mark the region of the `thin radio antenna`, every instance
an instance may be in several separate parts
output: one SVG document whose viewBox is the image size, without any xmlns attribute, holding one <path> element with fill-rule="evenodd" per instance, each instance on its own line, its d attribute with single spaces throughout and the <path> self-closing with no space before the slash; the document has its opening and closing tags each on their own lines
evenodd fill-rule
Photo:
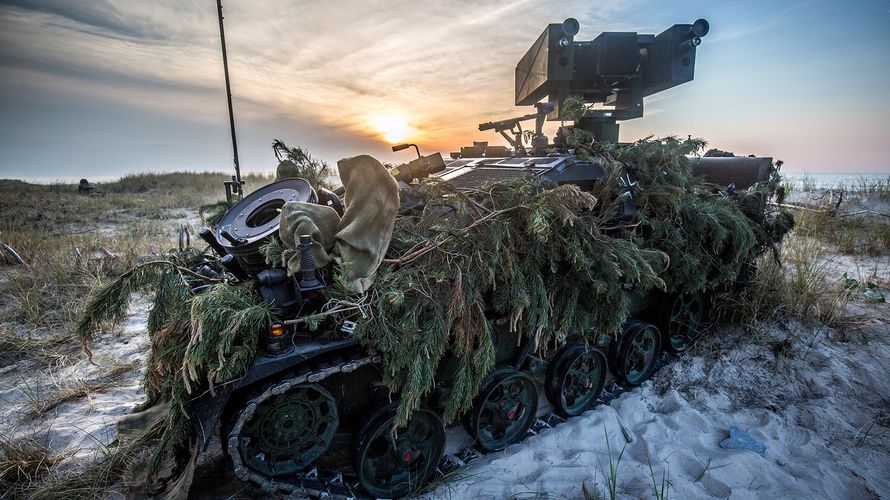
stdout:
<svg viewBox="0 0 890 500">
<path fill-rule="evenodd" d="M 236 136 L 231 88 L 228 67 L 222 8 L 222 0 L 217 0 L 218 16 L 221 45 L 227 97 L 229 119 L 233 152 L 233 158 L 235 170 L 235 175 L 232 180 L 226 182 L 226 189 L 227 199 L 231 204 L 231 196 L 233 192 L 238 195 L 239 200 L 243 196 L 243 192 L 242 188 L 243 184 L 241 177 L 239 159 Z"/>
</svg>

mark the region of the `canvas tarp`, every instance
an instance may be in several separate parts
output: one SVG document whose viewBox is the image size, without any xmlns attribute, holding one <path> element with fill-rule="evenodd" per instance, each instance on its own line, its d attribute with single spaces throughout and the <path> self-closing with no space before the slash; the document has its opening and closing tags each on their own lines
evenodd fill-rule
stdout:
<svg viewBox="0 0 890 500">
<path fill-rule="evenodd" d="M 346 209 L 341 219 L 334 210 L 326 206 L 295 202 L 286 203 L 283 207 L 279 235 L 283 244 L 288 251 L 287 264 L 289 274 L 300 272 L 297 248 L 300 235 L 309 234 L 313 239 L 313 251 L 319 266 L 324 266 L 334 259 L 340 264 L 344 286 L 350 291 L 363 294 L 372 284 L 374 274 L 383 259 L 391 238 L 395 220 L 399 207 L 399 190 L 396 181 L 385 166 L 371 156 L 361 155 L 338 161 L 338 167 L 345 190 Z"/>
</svg>

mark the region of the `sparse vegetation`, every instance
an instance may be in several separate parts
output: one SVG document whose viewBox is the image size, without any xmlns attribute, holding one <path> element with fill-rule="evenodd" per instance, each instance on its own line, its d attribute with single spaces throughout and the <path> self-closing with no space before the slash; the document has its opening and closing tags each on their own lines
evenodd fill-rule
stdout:
<svg viewBox="0 0 890 500">
<path fill-rule="evenodd" d="M 741 307 L 741 312 L 733 315 L 734 321 L 741 321 L 752 334 L 765 330 L 764 324 L 771 325 L 790 317 L 809 323 L 816 321 L 823 326 L 837 330 L 841 338 L 852 338 L 867 318 L 847 312 L 848 304 L 857 296 L 867 293 L 875 297 L 883 297 L 878 287 L 890 285 L 885 274 L 878 269 L 890 250 L 890 217 L 863 208 L 848 209 L 847 205 L 871 207 L 875 200 L 886 200 L 890 194 L 890 178 L 861 177 L 849 185 L 838 184 L 826 192 L 827 187 L 818 185 L 813 177 L 805 174 L 797 183 L 789 183 L 789 190 L 798 188 L 807 193 L 807 200 L 819 202 L 819 208 L 809 207 L 794 211 L 795 227 L 793 234 L 784 241 L 776 260 L 771 256 L 762 256 L 757 263 L 758 272 L 742 295 L 727 294 L 728 308 Z M 839 259 L 836 254 L 850 255 L 856 259 L 870 258 L 874 268 L 860 270 L 858 277 L 863 284 L 838 272 Z M 852 280 L 858 286 L 849 286 Z"/>
<path fill-rule="evenodd" d="M 102 197 L 77 195 L 77 185 L 36 185 L 0 179 L 0 240 L 15 249 L 27 265 L 7 268 L 6 279 L 0 282 L 1 309 L 4 318 L 24 326 L 29 333 L 36 329 L 62 329 L 78 317 L 81 302 L 99 280 L 118 275 L 147 255 L 168 251 L 176 246 L 174 236 L 181 222 L 195 222 L 195 207 L 217 198 L 222 189 L 223 174 L 176 173 L 129 175 L 114 183 L 97 184 L 106 195 Z M 247 176 L 248 186 L 260 186 L 270 179 L 262 176 Z"/>
<path fill-rule="evenodd" d="M 174 173 L 129 175 L 116 182 L 96 184 L 105 196 L 78 196 L 76 184 L 33 185 L 18 181 L 0 180 L 0 241 L 15 249 L 25 262 L 24 266 L 3 258 L 0 285 L 0 368 L 21 394 L 20 404 L 5 404 L 4 420 L 17 419 L 40 422 L 50 418 L 60 405 L 89 398 L 94 393 L 113 390 L 122 375 L 139 367 L 132 363 L 113 363 L 97 377 L 59 380 L 53 385 L 34 377 L 36 372 L 51 380 L 56 372 L 84 359 L 73 329 L 93 286 L 117 275 L 146 258 L 175 248 L 178 224 L 196 222 L 195 206 L 220 197 L 225 174 Z M 52 467 L 66 456 L 53 453 L 38 436 L 11 430 L 0 439 L 1 489 L 25 498 L 63 498 L 95 496 L 108 484 L 119 481 L 125 458 L 114 448 L 103 450 L 101 460 L 109 463 L 83 473 L 60 476 L 50 473 Z M 271 179 L 267 177 L 247 176 L 248 187 L 259 187 Z"/>
<path fill-rule="evenodd" d="M 140 469 L 144 470 L 149 456 L 146 443 L 157 438 L 160 432 L 160 426 L 152 429 L 141 437 L 131 441 L 118 440 L 108 447 L 101 447 L 93 461 L 75 469 L 60 473 L 45 475 L 42 481 L 18 485 L 19 497 L 37 500 L 51 499 L 66 500 L 72 498 L 99 498 L 118 495 L 109 495 L 110 489 L 116 486 L 126 488 L 133 485 L 120 484 L 123 477 L 127 474 Z M 151 488 L 145 487 L 141 490 L 151 492 Z"/>
<path fill-rule="evenodd" d="M 851 295 L 837 276 L 832 276 L 829 267 L 830 261 L 824 250 L 818 243 L 811 240 L 793 238 L 788 243 L 783 254 L 786 267 L 785 274 L 785 312 L 800 318 L 814 318 L 829 326 L 840 326 L 844 308 L 850 300 Z"/>
<path fill-rule="evenodd" d="M 853 216 L 839 216 L 827 211 L 800 211 L 796 216 L 798 234 L 820 240 L 837 248 L 839 252 L 847 254 L 876 256 L 886 252 L 890 247 L 890 218 L 861 217 Z"/>
<path fill-rule="evenodd" d="M 787 192 L 798 191 L 813 195 L 819 195 L 821 191 L 845 192 L 850 194 L 867 196 L 876 195 L 883 200 L 890 199 L 890 177 L 883 175 L 861 175 L 855 178 L 848 177 L 843 181 L 836 182 L 824 181 L 820 183 L 813 174 L 805 172 L 792 178 L 786 178 L 783 182 Z"/>
<path fill-rule="evenodd" d="M 37 336 L 31 336 L 26 333 L 20 333 L 21 325 L 11 322 L 0 324 L 0 368 L 20 362 L 30 362 L 39 360 L 45 364 L 39 366 L 64 363 L 65 359 L 79 350 L 69 342 L 70 338 L 61 332 L 49 333 Z"/>
<path fill-rule="evenodd" d="M 805 172 L 800 181 L 800 186 L 802 191 L 807 192 L 811 192 L 815 190 L 817 186 L 815 180 L 812 176 Z"/>
<path fill-rule="evenodd" d="M 587 487 L 586 483 L 582 483 L 581 490 L 581 495 L 584 500 L 598 500 L 602 497 L 598 494 L 597 494 L 595 489 L 592 491 Z"/>
<path fill-rule="evenodd" d="M 29 398 L 31 410 L 28 417 L 39 418 L 48 412 L 67 402 L 90 396 L 94 393 L 107 390 L 117 386 L 120 381 L 121 376 L 138 368 L 143 363 L 139 360 L 127 363 L 119 363 L 97 379 L 89 380 L 78 378 L 72 381 L 58 381 L 56 390 L 45 397 Z"/>
<path fill-rule="evenodd" d="M 845 284 L 843 280 L 832 272 L 832 259 L 818 241 L 795 234 L 783 243 L 781 254 L 782 266 L 771 256 L 762 256 L 758 262 L 758 269 L 749 286 L 741 294 L 731 293 L 725 297 L 722 313 L 729 314 L 733 322 L 739 323 L 755 336 L 766 330 L 765 326 L 771 325 L 790 317 L 809 323 L 816 321 L 822 325 L 837 329 L 845 336 L 855 330 L 861 319 L 846 312 L 846 308 L 854 294 Z"/>
<path fill-rule="evenodd" d="M 610 439 L 604 423 L 603 429 L 607 448 L 608 464 L 608 471 L 603 470 L 603 475 L 606 480 L 606 484 L 609 500 L 614 500 L 617 498 L 618 490 L 618 468 L 620 464 L 627 446 L 626 442 L 616 457 L 613 457 L 612 449 Z"/>
<path fill-rule="evenodd" d="M 860 427 L 855 436 L 853 442 L 853 447 L 863 447 L 875 444 L 884 445 L 888 434 L 886 425 L 882 426 L 880 421 L 883 417 L 885 425 L 888 417 L 885 409 L 883 414 L 871 419 Z"/>
<path fill-rule="evenodd" d="M 38 483 L 50 473 L 52 467 L 62 459 L 61 455 L 55 453 L 35 435 L 27 435 L 12 437 L 6 436 L 0 436 L 0 496 L 5 498 L 5 492 L 9 492 L 15 495 L 20 494 L 32 486 Z"/>
<path fill-rule="evenodd" d="M 656 480 L 656 475 L 653 469 L 651 461 L 651 457 L 647 456 L 647 461 L 649 469 L 650 477 L 652 481 L 653 493 L 655 500 L 668 500 L 670 495 L 670 491 L 669 472 L 667 466 L 662 472 L 660 481 Z"/>
</svg>

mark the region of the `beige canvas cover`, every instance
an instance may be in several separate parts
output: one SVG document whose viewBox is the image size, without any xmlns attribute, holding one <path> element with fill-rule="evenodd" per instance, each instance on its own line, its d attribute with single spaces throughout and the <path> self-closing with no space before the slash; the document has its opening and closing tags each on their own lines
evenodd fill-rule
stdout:
<svg viewBox="0 0 890 500">
<path fill-rule="evenodd" d="M 342 220 L 332 208 L 322 205 L 300 202 L 287 202 L 282 209 L 279 237 L 286 249 L 284 256 L 289 275 L 300 272 L 298 247 L 300 235 L 308 234 L 312 236 L 314 253 L 318 266 L 323 267 L 335 259 L 339 263 L 344 284 L 349 291 L 363 294 L 373 282 L 373 275 L 382 261 L 391 239 L 393 228 L 399 205 L 399 192 L 397 183 L 386 167 L 368 154 L 340 160 L 338 164 L 341 179 L 345 188 L 345 210 Z"/>
</svg>

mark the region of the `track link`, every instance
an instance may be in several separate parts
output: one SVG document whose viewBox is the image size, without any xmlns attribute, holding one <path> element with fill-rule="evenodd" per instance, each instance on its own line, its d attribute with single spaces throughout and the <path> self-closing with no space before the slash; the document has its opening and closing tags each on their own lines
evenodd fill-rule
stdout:
<svg viewBox="0 0 890 500">
<path fill-rule="evenodd" d="M 351 484 L 344 481 L 342 473 L 335 472 L 326 479 L 321 478 L 317 470 L 313 468 L 309 472 L 298 475 L 293 482 L 279 480 L 254 472 L 244 465 L 238 449 L 238 438 L 245 423 L 251 419 L 259 404 L 273 396 L 286 392 L 294 386 L 305 383 L 317 383 L 337 373 L 349 373 L 365 365 L 380 363 L 382 358 L 378 355 L 361 357 L 340 363 L 332 364 L 307 373 L 288 378 L 271 386 L 261 393 L 246 402 L 226 437 L 230 457 L 232 461 L 234 473 L 241 481 L 255 483 L 265 494 L 283 493 L 293 498 L 307 498 L 314 496 L 321 498 L 358 498 L 354 491 L 362 491 L 358 483 Z"/>
<path fill-rule="evenodd" d="M 243 481 L 254 483 L 267 495 L 280 494 L 283 498 L 303 499 L 310 498 L 347 500 L 370 499 L 357 479 L 340 471 L 320 471 L 316 468 L 294 476 L 292 481 L 277 480 L 251 471 L 244 465 L 238 452 L 230 452 L 236 476 Z M 235 422 L 227 438 L 229 450 L 238 450 L 238 436 L 243 425 L 252 417 L 257 405 L 274 395 L 283 393 L 295 385 L 305 383 L 316 383 L 336 373 L 348 373 L 364 365 L 381 363 L 380 355 L 362 357 L 316 370 L 309 373 L 286 379 L 249 400 Z M 438 478 L 443 478 L 488 454 L 470 446 L 456 454 L 445 455 L 438 465 L 436 473 Z M 568 420 L 553 412 L 536 419 L 523 440 L 564 423 Z M 621 394 L 637 389 L 624 386 L 612 379 L 604 388 L 596 405 L 608 405 Z M 653 375 L 677 357 L 664 352 L 659 357 Z"/>
</svg>

